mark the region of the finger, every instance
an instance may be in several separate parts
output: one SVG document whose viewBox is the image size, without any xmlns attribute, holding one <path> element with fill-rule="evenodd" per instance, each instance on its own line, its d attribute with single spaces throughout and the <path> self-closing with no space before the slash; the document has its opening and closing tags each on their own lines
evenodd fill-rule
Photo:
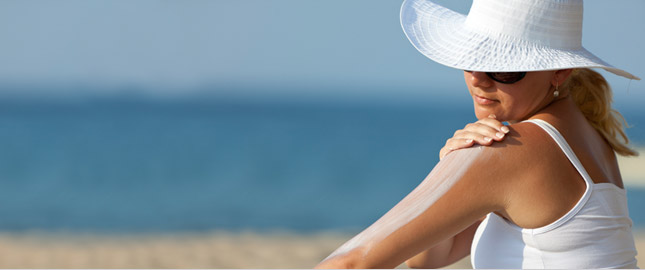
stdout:
<svg viewBox="0 0 645 270">
<path fill-rule="evenodd" d="M 466 148 L 471 146 L 475 143 L 474 140 L 470 139 L 451 138 L 446 141 L 446 142 L 445 146 L 441 149 L 441 152 L 448 152 L 463 148 Z"/>
<path fill-rule="evenodd" d="M 452 139 L 448 139 L 446 144 L 440 151 L 440 159 L 441 159 L 451 152 L 459 149 L 468 148 L 474 145 L 474 140 L 470 139 L 462 139 L 450 138 Z"/>
<path fill-rule="evenodd" d="M 479 142 L 483 142 L 484 137 L 490 138 L 496 141 L 501 141 L 505 136 L 507 134 L 499 130 L 481 122 L 477 122 L 475 123 L 469 124 L 462 130 L 457 131 L 453 136 L 455 138 L 469 138 L 475 140 Z"/>
<path fill-rule="evenodd" d="M 490 118 L 485 118 L 478 121 L 477 123 L 483 124 L 492 128 L 496 130 L 505 134 L 511 131 L 510 130 L 510 129 L 501 122 L 494 118 L 492 118 L 488 117 Z"/>
<path fill-rule="evenodd" d="M 473 139 L 465 138 L 452 138 L 450 139 L 449 139 L 444 147 L 450 150 L 455 150 L 472 146 L 475 142 Z"/>
<path fill-rule="evenodd" d="M 450 147 L 458 147 L 463 141 L 467 140 L 471 140 L 475 143 L 484 145 L 488 145 L 494 140 L 496 140 L 497 135 L 495 130 L 485 127 L 479 127 L 471 126 L 461 130 L 456 131 L 452 138 L 447 140 L 445 146 Z M 502 138 L 497 138 L 498 140 Z"/>
<path fill-rule="evenodd" d="M 508 134 L 511 130 L 501 122 L 496 119 L 489 118 L 485 118 L 476 122 L 477 124 L 486 126 L 504 134 Z"/>
<path fill-rule="evenodd" d="M 468 139 L 473 140 L 475 144 L 476 143 L 482 145 L 490 145 L 495 141 L 499 141 L 503 140 L 504 136 L 504 134 L 500 134 L 492 133 L 492 135 L 487 135 L 483 134 L 480 132 L 475 132 L 465 131 L 461 133 L 460 132 L 460 137 L 454 139 L 466 140 Z"/>
</svg>

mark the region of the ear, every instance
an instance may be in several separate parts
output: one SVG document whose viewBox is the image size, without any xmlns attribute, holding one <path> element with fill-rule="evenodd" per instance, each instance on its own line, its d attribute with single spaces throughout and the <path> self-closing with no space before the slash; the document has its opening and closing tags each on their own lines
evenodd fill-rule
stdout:
<svg viewBox="0 0 645 270">
<path fill-rule="evenodd" d="M 552 84 L 555 86 L 562 85 L 571 74 L 573 70 L 574 69 L 564 69 L 555 71 L 552 81 Z"/>
</svg>

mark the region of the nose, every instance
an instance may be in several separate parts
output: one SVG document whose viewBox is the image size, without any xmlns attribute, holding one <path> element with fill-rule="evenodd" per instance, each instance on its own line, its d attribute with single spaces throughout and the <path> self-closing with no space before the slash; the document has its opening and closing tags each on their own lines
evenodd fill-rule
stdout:
<svg viewBox="0 0 645 270">
<path fill-rule="evenodd" d="M 476 87 L 483 88 L 487 88 L 493 86 L 494 82 L 487 76 L 485 72 L 482 72 L 473 71 L 469 72 L 471 76 L 470 81 L 471 79 L 471 84 Z"/>
</svg>

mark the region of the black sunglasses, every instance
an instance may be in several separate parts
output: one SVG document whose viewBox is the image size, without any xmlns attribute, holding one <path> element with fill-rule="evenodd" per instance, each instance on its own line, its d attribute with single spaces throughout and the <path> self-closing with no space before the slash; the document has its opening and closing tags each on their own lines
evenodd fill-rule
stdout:
<svg viewBox="0 0 645 270">
<path fill-rule="evenodd" d="M 505 84 L 512 84 L 517 82 L 521 80 L 526 76 L 527 72 L 485 72 L 486 75 L 493 80 L 500 83 Z M 465 70 L 465 71 L 470 73 L 471 71 Z"/>
</svg>

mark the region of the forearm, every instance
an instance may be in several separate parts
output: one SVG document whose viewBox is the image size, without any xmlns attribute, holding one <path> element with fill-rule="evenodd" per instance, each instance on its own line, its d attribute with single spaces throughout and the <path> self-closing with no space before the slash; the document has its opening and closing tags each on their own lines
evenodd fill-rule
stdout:
<svg viewBox="0 0 645 270">
<path fill-rule="evenodd" d="M 411 268 L 423 268 L 428 269 L 435 268 L 439 268 L 447 265 L 446 261 L 450 254 L 454 241 L 454 237 L 446 240 L 430 248 L 406 261 L 406 265 Z"/>
<path fill-rule="evenodd" d="M 480 220 L 458 234 L 444 241 L 406 261 L 406 265 L 411 268 L 441 268 L 447 266 L 456 262 L 470 254 L 470 246 L 477 228 L 481 222 Z"/>
<path fill-rule="evenodd" d="M 314 267 L 317 269 L 350 269 L 359 268 L 364 269 L 369 268 L 361 264 L 362 255 L 363 253 L 362 248 L 358 248 L 342 254 L 337 255 L 327 258 Z"/>
</svg>

